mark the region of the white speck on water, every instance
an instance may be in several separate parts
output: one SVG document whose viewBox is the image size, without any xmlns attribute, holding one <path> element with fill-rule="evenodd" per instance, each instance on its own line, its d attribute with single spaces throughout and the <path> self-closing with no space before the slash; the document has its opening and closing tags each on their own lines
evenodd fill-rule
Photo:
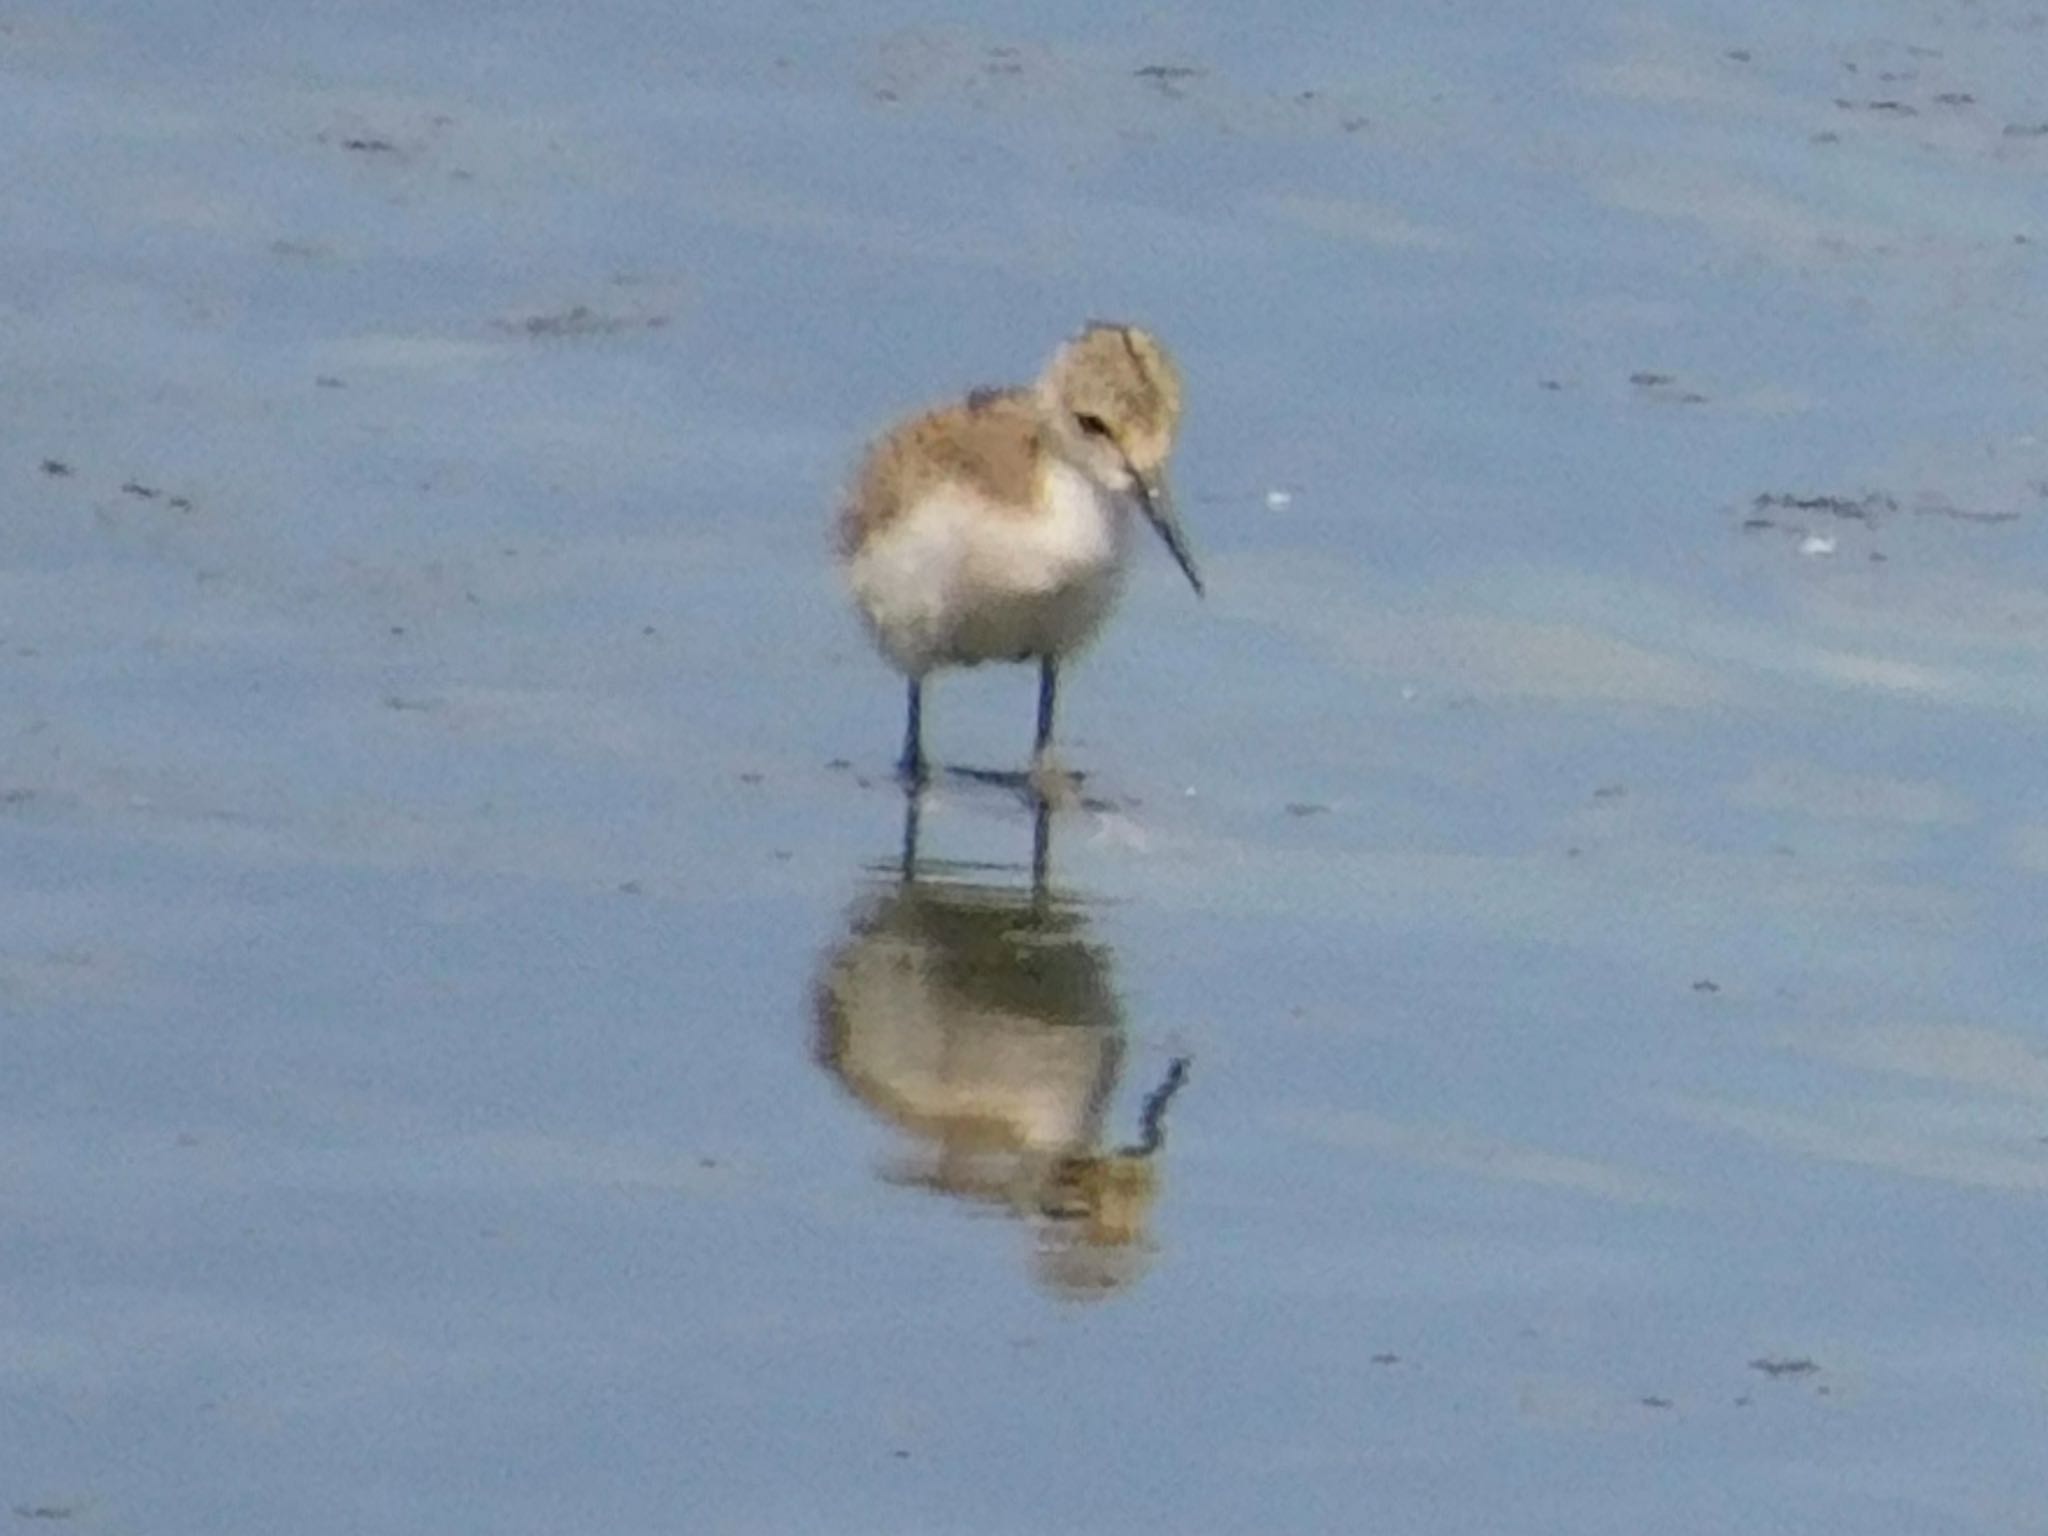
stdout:
<svg viewBox="0 0 2048 1536">
<path fill-rule="evenodd" d="M 1804 538 L 1798 547 L 1800 554 L 1811 557 L 1821 557 L 1833 555 L 1837 548 L 1837 539 L 1832 536 L 1813 534 Z"/>
<path fill-rule="evenodd" d="M 1276 488 L 1268 491 L 1265 497 L 1265 505 L 1269 511 L 1281 511 L 1290 506 L 1292 501 L 1292 493 L 1286 490 Z"/>
</svg>

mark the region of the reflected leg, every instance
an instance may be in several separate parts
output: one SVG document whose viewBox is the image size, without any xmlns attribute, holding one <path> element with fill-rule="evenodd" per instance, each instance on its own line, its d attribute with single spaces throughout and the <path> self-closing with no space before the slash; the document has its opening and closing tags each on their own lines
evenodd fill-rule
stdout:
<svg viewBox="0 0 2048 1536">
<path fill-rule="evenodd" d="M 905 808 L 901 849 L 900 872 L 904 883 L 915 881 L 923 795 L 923 783 L 906 783 L 905 788 Z"/>
<path fill-rule="evenodd" d="M 1052 807 L 1048 798 L 1040 794 L 1035 799 L 1033 814 L 1033 842 L 1031 872 L 1032 890 L 1034 897 L 1041 900 L 1045 897 L 1049 871 Z"/>
</svg>

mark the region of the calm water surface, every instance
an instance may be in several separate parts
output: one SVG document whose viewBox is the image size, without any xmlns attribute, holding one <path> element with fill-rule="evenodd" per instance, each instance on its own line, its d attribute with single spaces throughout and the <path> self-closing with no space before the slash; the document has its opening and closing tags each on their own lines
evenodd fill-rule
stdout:
<svg viewBox="0 0 2048 1536">
<path fill-rule="evenodd" d="M 2039 747 L 2048 722 L 2048 16 L 2026 3 L 1590 5 L 1560 20 L 1503 8 L 1053 8 L 700 6 L 58 6 L 0 12 L 0 256 L 0 1211 L 0 1518 L 24 1530 L 221 1531 L 2028 1533 L 2048 1526 L 2042 1219 L 2048 1187 L 2048 808 Z M 1142 319 L 1177 347 L 1192 400 L 1177 476 L 1210 601 L 1150 546 L 1119 624 L 1067 677 L 1062 733 L 1087 797 L 1051 822 L 1048 889 L 1030 893 L 1031 815 L 1004 786 L 951 774 L 922 807 L 918 880 L 901 880 L 900 693 L 832 590 L 824 519 L 861 437 L 895 412 L 958 387 L 1024 377 L 1086 316 Z M 1005 668 L 932 688 L 926 740 L 949 764 L 1014 768 L 1030 740 L 1032 674 Z"/>
</svg>

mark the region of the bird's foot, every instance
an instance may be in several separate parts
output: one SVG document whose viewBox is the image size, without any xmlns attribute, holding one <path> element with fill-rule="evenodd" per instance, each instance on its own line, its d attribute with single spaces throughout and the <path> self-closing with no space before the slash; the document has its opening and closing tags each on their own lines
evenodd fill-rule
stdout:
<svg viewBox="0 0 2048 1536">
<path fill-rule="evenodd" d="M 1081 776 L 1066 771 L 1051 748 L 1036 753 L 1027 778 L 1028 789 L 1044 804 L 1053 809 L 1066 809 L 1079 802 Z"/>
</svg>

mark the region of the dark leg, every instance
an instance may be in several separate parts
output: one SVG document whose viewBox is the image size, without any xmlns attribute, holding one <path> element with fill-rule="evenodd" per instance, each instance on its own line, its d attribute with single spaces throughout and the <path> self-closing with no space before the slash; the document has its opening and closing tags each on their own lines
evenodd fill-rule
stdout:
<svg viewBox="0 0 2048 1536">
<path fill-rule="evenodd" d="M 1041 902 L 1046 898 L 1049 868 L 1051 833 L 1051 804 L 1044 796 L 1037 796 L 1033 812 L 1033 844 L 1031 873 L 1033 897 Z"/>
<path fill-rule="evenodd" d="M 907 784 L 905 794 L 905 812 L 902 837 L 900 870 L 902 880 L 907 883 L 915 880 L 916 874 L 923 788 L 922 784 Z"/>
<path fill-rule="evenodd" d="M 908 785 L 920 786 L 926 781 L 927 767 L 921 744 L 921 677 L 911 677 L 908 682 L 907 720 L 902 754 L 898 766 L 899 777 Z"/>
<path fill-rule="evenodd" d="M 1053 732 L 1057 681 L 1057 661 L 1051 654 L 1041 657 L 1041 672 L 1034 763 L 1043 758 L 1050 747 Z"/>
</svg>

